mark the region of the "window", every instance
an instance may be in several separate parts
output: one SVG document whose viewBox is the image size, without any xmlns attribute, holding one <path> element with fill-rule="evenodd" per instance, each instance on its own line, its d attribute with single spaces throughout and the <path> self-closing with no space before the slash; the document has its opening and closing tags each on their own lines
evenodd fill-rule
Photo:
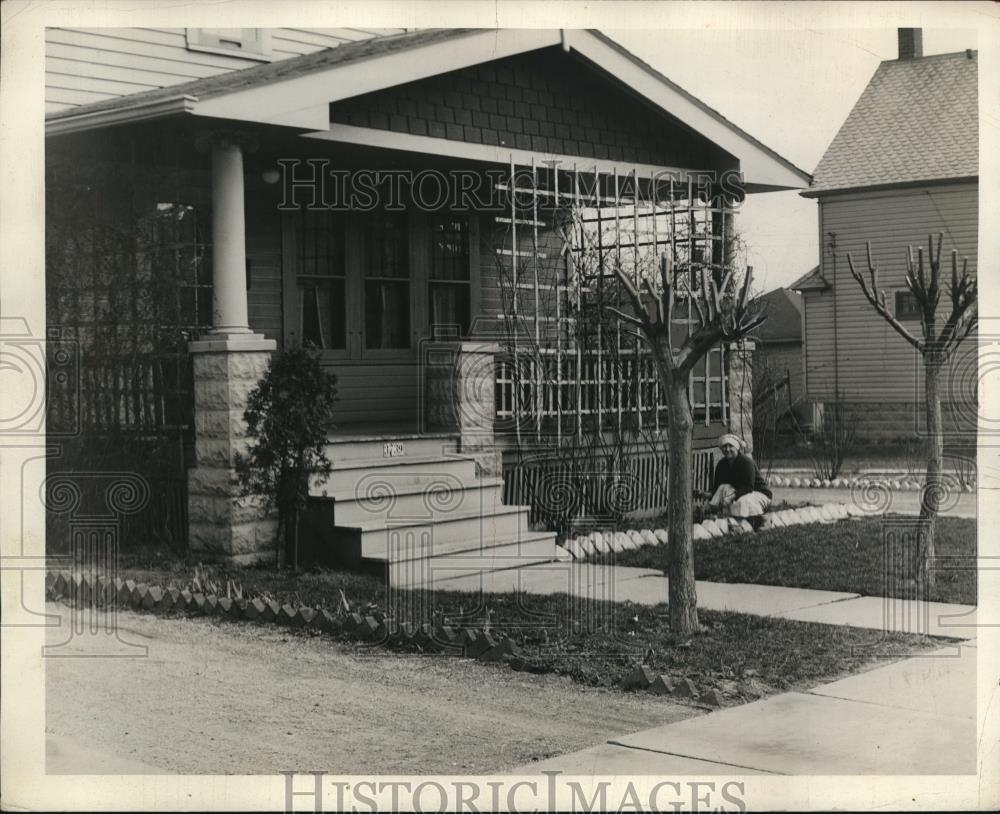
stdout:
<svg viewBox="0 0 1000 814">
<path fill-rule="evenodd" d="M 410 347 L 410 274 L 408 228 L 405 213 L 372 213 L 365 216 L 363 232 L 364 240 L 364 288 L 365 348 L 369 350 L 388 349 L 404 349 Z"/>
<path fill-rule="evenodd" d="M 897 319 L 904 319 L 919 320 L 921 317 L 921 310 L 913 293 L 908 290 L 899 290 L 895 292 L 895 303 L 894 314 Z"/>
<path fill-rule="evenodd" d="M 468 334 L 470 319 L 470 254 L 468 217 L 444 213 L 433 215 L 431 221 L 431 257 L 428 294 L 432 335 L 443 330 L 445 326 L 457 326 L 462 337 Z"/>
<path fill-rule="evenodd" d="M 320 348 L 331 350 L 346 350 L 345 233 L 343 215 L 337 212 L 303 210 L 298 250 L 299 256 L 298 291 L 302 340 L 311 342 Z"/>
<path fill-rule="evenodd" d="M 270 35 L 266 29 L 248 28 L 187 28 L 186 32 L 187 48 L 191 50 L 232 55 L 237 54 L 253 59 L 267 61 L 272 59 Z"/>
</svg>

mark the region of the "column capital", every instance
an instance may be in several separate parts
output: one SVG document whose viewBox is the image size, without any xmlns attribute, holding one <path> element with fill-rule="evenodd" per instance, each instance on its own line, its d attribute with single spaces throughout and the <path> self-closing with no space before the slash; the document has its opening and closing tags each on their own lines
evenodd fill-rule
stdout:
<svg viewBox="0 0 1000 814">
<path fill-rule="evenodd" d="M 240 130 L 219 128 L 210 130 L 205 130 L 198 132 L 195 138 L 195 147 L 199 152 L 208 153 L 215 147 L 236 146 L 241 148 L 244 153 L 250 153 L 256 151 L 259 146 L 259 138 L 255 134 Z"/>
</svg>

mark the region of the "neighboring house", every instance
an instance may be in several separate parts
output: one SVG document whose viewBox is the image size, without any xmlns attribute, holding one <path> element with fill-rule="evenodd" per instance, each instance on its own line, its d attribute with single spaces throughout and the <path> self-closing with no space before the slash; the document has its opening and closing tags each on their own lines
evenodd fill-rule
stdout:
<svg viewBox="0 0 1000 814">
<path fill-rule="evenodd" d="M 47 277 L 49 322 L 82 346 L 83 401 L 67 405 L 54 390 L 52 419 L 78 420 L 93 434 L 114 430 L 132 440 L 118 450 L 140 452 L 151 438 L 167 439 L 157 463 L 187 474 L 184 521 L 192 550 L 246 562 L 268 556 L 272 528 L 232 499 L 231 460 L 241 441 L 242 402 L 275 348 L 309 339 L 339 377 L 339 410 L 329 449 L 337 471 L 326 486 L 329 531 L 351 556 L 423 567 L 428 554 L 476 549 L 496 568 L 553 558 L 553 535 L 531 532 L 523 507 L 502 505 L 500 476 L 531 453 L 571 447 L 589 455 L 594 438 L 628 435 L 633 452 L 642 433 L 663 436 L 664 414 L 650 360 L 631 339 L 581 346 L 575 316 L 589 295 L 578 266 L 602 230 L 625 223 L 598 256 L 636 264 L 672 247 L 680 261 L 718 265 L 733 218 L 724 198 L 700 199 L 695 173 L 742 173 L 747 193 L 804 187 L 810 177 L 598 31 L 429 29 L 381 36 L 346 30 L 51 29 L 49 36 L 47 142 Z M 718 432 L 745 419 L 727 389 L 742 373 L 725 348 L 715 348 L 690 383 L 700 450 L 708 460 Z M 640 486 L 662 486 L 664 460 L 642 466 Z M 561 230 L 571 209 L 581 216 L 580 229 Z M 458 197 L 457 179 L 472 184 L 473 197 Z"/>
<path fill-rule="evenodd" d="M 919 336 L 920 324 L 904 282 L 907 246 L 927 248 L 928 233 L 943 233 L 944 281 L 950 279 L 951 251 L 968 258 L 970 272 L 976 272 L 978 219 L 978 151 L 977 54 L 974 50 L 923 57 L 920 29 L 899 29 L 899 59 L 883 61 L 819 163 L 809 188 L 800 194 L 819 200 L 820 264 L 790 287 L 802 292 L 804 303 L 806 395 L 815 406 L 813 414 L 816 420 L 838 392 L 862 434 L 871 437 L 912 437 L 923 431 L 923 378 L 919 355 L 871 307 L 850 274 L 847 254 L 867 277 L 866 240 L 880 271 L 879 284 L 898 319 Z M 945 431 L 976 432 L 976 344 L 974 335 L 962 346 L 944 380 Z M 938 308 L 943 320 L 951 303 L 945 293 Z"/>
<path fill-rule="evenodd" d="M 803 309 L 802 296 L 796 291 L 786 288 L 778 288 L 760 297 L 768 316 L 767 321 L 756 330 L 753 338 L 756 346 L 753 355 L 754 398 L 759 401 L 772 395 L 782 405 L 782 412 L 803 400 L 805 376 L 802 337 L 802 323 Z"/>
</svg>

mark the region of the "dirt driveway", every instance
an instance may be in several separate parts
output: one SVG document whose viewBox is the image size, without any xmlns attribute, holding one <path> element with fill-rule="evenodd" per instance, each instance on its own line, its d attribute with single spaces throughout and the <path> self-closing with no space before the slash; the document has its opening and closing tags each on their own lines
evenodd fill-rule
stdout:
<svg viewBox="0 0 1000 814">
<path fill-rule="evenodd" d="M 49 773 L 92 773 L 273 774 L 283 771 L 323 770 L 333 774 L 456 774 L 491 773 L 603 742 L 610 737 L 701 714 L 655 697 L 584 688 L 556 676 L 536 676 L 455 658 L 370 655 L 325 640 L 283 630 L 194 618 L 165 619 L 123 611 L 117 619 L 122 640 L 148 646 L 146 658 L 106 658 L 119 648 L 108 635 L 73 637 L 55 652 L 90 657 L 46 659 L 46 725 Z M 69 638 L 69 608 L 50 603 L 47 611 L 63 615 L 62 627 L 50 629 L 49 642 L 60 643 Z"/>
</svg>

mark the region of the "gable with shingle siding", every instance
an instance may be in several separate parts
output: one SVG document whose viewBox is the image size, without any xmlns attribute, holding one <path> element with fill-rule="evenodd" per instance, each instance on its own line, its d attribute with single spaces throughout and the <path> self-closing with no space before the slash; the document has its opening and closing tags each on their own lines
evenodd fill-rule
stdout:
<svg viewBox="0 0 1000 814">
<path fill-rule="evenodd" d="M 886 61 L 881 64 L 819 163 L 809 190 L 802 195 L 813 196 L 828 191 L 971 177 L 978 176 L 978 137 L 977 52 L 968 51 L 910 59 Z"/>
<path fill-rule="evenodd" d="M 493 61 L 333 103 L 331 107 L 331 122 L 451 140 L 516 148 L 546 154 L 576 155 L 588 158 L 710 170 L 733 161 L 712 143 L 623 91 L 621 87 L 559 50 L 551 49 Z"/>
</svg>

